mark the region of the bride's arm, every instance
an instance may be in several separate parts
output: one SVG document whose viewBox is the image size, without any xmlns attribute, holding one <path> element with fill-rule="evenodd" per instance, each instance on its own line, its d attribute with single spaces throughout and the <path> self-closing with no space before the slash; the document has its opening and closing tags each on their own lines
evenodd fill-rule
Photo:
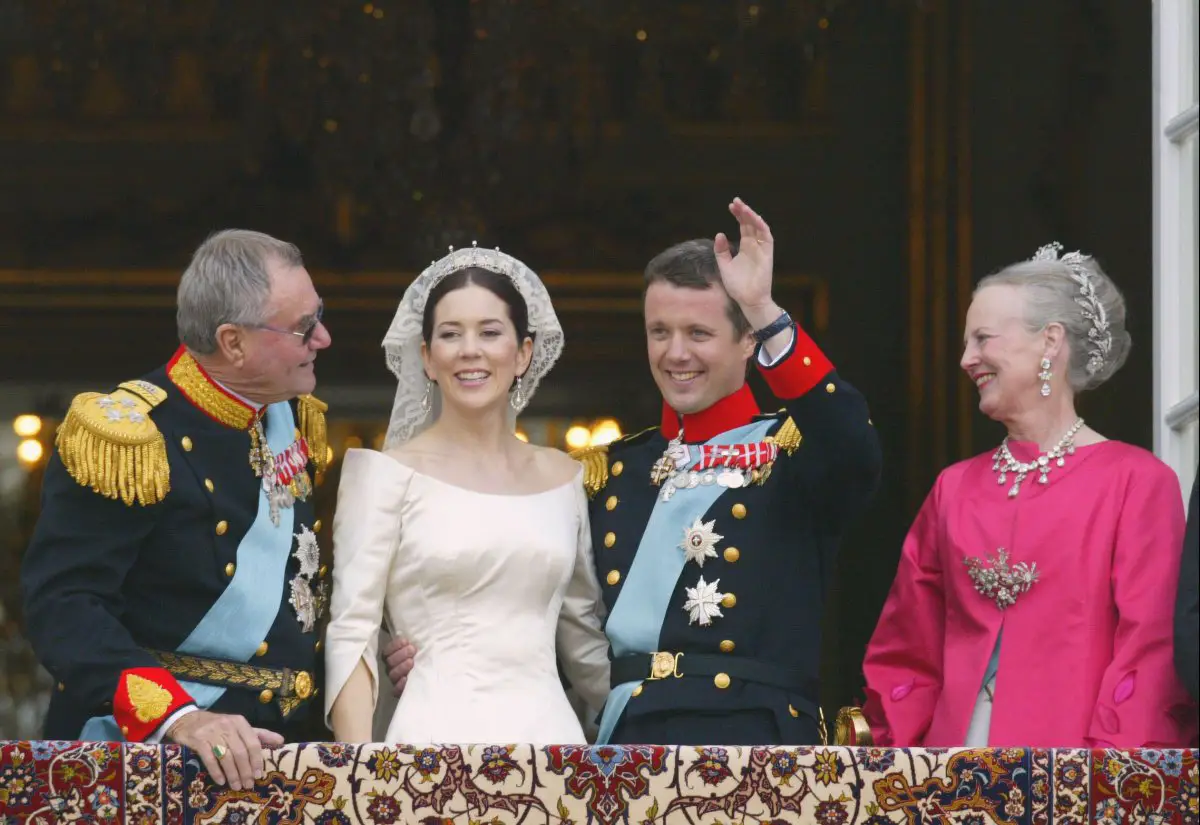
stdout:
<svg viewBox="0 0 1200 825">
<path fill-rule="evenodd" d="M 376 698 L 372 676 L 363 660 L 360 659 L 333 703 L 330 713 L 331 724 L 336 741 L 351 743 L 369 743 L 373 740 L 372 720 Z"/>
<path fill-rule="evenodd" d="M 565 673 L 574 688 L 593 710 L 599 711 L 604 707 L 609 690 L 610 663 L 608 653 L 608 641 L 603 629 L 603 602 L 594 564 L 586 497 L 581 484 L 577 491 L 577 506 L 579 525 L 575 566 L 564 596 L 557 629 L 557 646 Z"/>
<path fill-rule="evenodd" d="M 334 558 L 330 619 L 326 632 L 326 720 L 339 741 L 371 742 L 374 711 L 378 696 L 377 649 L 391 567 L 400 537 L 400 513 L 411 472 L 389 457 L 370 450 L 349 450 L 344 457 L 333 530 Z"/>
</svg>

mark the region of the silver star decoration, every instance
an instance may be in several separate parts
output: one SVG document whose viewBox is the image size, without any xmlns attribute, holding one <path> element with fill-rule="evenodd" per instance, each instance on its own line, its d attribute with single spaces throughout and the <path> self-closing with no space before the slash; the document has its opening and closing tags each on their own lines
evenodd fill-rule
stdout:
<svg viewBox="0 0 1200 825">
<path fill-rule="evenodd" d="M 130 398 L 124 398 L 119 402 L 122 406 L 128 409 L 132 409 L 136 407 L 136 401 Z"/>
<path fill-rule="evenodd" d="M 716 520 L 703 522 L 698 516 L 691 527 L 685 529 L 685 537 L 679 547 L 684 550 L 687 561 L 695 562 L 698 566 L 703 567 L 706 558 L 716 558 L 715 544 L 724 537 L 712 531 Z"/>
<path fill-rule="evenodd" d="M 119 410 L 115 409 L 108 409 L 106 414 L 106 418 L 110 421 L 116 422 L 122 420 L 122 414 Z"/>
<path fill-rule="evenodd" d="M 145 416 L 139 412 L 135 411 L 128 414 L 128 420 L 133 423 L 141 423 L 145 420 Z"/>
<path fill-rule="evenodd" d="M 714 617 L 723 617 L 720 607 L 720 603 L 725 594 L 718 592 L 719 578 L 708 584 L 701 576 L 695 588 L 685 588 L 687 596 L 683 609 L 689 612 L 689 624 L 710 625 Z"/>
<path fill-rule="evenodd" d="M 288 601 L 294 609 L 304 632 L 312 632 L 316 622 L 316 607 L 315 600 L 307 579 L 298 576 L 291 581 L 291 593 Z"/>
<path fill-rule="evenodd" d="M 105 396 L 97 399 L 97 404 L 102 408 L 107 409 L 114 406 L 116 402 L 109 396 Z"/>
<path fill-rule="evenodd" d="M 303 525 L 300 533 L 295 534 L 297 544 L 295 555 L 299 562 L 299 575 L 308 578 L 315 576 L 318 571 L 320 559 L 320 549 L 315 535 L 307 525 Z"/>
</svg>

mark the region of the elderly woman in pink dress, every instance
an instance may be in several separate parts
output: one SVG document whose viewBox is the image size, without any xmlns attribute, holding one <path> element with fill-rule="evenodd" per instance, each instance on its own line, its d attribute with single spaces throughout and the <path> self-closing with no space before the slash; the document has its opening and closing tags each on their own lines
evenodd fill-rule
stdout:
<svg viewBox="0 0 1200 825">
<path fill-rule="evenodd" d="M 1008 429 L 998 449 L 951 466 L 939 475 L 905 540 L 896 577 L 864 659 L 867 697 L 864 713 L 876 743 L 895 746 L 1154 747 L 1185 746 L 1195 734 L 1195 711 L 1173 668 L 1173 608 L 1184 523 L 1181 489 L 1176 475 L 1150 452 L 1097 434 L 1075 411 L 1076 394 L 1100 386 L 1122 366 L 1130 346 L 1123 296 L 1092 258 L 1050 244 L 1032 258 L 983 279 L 967 313 L 962 367 L 979 391 L 981 411 Z"/>
</svg>

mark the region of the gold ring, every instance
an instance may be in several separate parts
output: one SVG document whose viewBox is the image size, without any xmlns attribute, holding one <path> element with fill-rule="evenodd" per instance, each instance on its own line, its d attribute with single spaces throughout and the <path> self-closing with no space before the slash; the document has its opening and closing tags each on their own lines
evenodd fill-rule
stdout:
<svg viewBox="0 0 1200 825">
<path fill-rule="evenodd" d="M 214 744 L 211 748 L 213 755 L 219 760 L 223 759 L 228 754 L 228 750 L 224 745 L 218 744 Z"/>
</svg>

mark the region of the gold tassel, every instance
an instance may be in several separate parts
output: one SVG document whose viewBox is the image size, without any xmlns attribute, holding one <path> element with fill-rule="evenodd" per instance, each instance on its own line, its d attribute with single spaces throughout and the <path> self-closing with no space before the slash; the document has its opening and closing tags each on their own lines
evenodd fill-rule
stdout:
<svg viewBox="0 0 1200 825">
<path fill-rule="evenodd" d="M 120 389 L 110 395 L 83 393 L 75 398 L 56 434 L 55 443 L 64 466 L 76 482 L 110 499 L 120 500 L 128 506 L 136 502 L 143 506 L 160 502 L 170 490 L 170 473 L 164 439 L 148 415 L 153 406 L 140 396 Z M 109 408 L 121 412 L 121 417 L 114 420 L 107 417 Z M 135 403 L 131 408 L 120 404 L 130 399 Z M 132 413 L 139 414 L 139 421 L 129 420 Z"/>
<path fill-rule="evenodd" d="M 318 473 L 323 472 L 328 464 L 328 439 L 325 414 L 329 406 L 312 395 L 301 395 L 297 400 L 299 428 L 308 445 L 310 457 Z"/>
<path fill-rule="evenodd" d="M 793 419 L 789 416 L 785 420 L 780 429 L 766 440 L 775 442 L 780 449 L 791 455 L 800 445 L 803 438 Z"/>
<path fill-rule="evenodd" d="M 592 497 L 606 485 L 609 477 L 608 466 L 607 444 L 571 451 L 570 456 L 581 463 L 584 469 L 584 487 L 588 497 Z"/>
</svg>

